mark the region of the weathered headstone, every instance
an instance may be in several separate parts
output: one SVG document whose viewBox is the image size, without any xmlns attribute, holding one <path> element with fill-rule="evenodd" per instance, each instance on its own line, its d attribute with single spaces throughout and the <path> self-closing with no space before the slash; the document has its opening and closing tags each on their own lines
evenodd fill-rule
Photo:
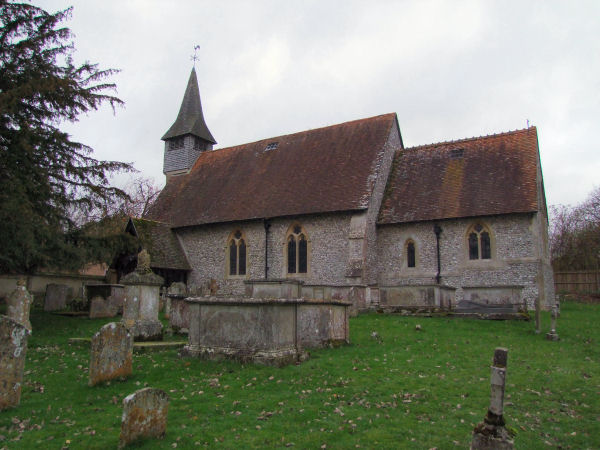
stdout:
<svg viewBox="0 0 600 450">
<path fill-rule="evenodd" d="M 491 368 L 491 390 L 490 405 L 483 422 L 479 423 L 474 429 L 471 447 L 472 450 L 508 450 L 514 448 L 514 443 L 510 435 L 504 426 L 505 424 L 503 413 L 504 398 L 508 350 L 504 348 L 496 348 L 494 355 L 493 364 Z"/>
<path fill-rule="evenodd" d="M 142 250 L 138 256 L 138 265 L 135 271 L 122 278 L 121 282 L 126 286 L 123 310 L 123 316 L 122 321 L 125 325 L 132 333 L 135 341 L 161 340 L 163 327 L 158 318 L 159 295 L 160 287 L 163 283 L 163 278 L 153 273 L 149 266 L 150 262 L 149 257 L 146 251 Z"/>
<path fill-rule="evenodd" d="M 552 306 L 551 317 L 551 328 L 550 332 L 546 334 L 546 338 L 547 340 L 556 341 L 560 340 L 559 336 L 556 331 L 556 323 L 558 315 L 558 309 L 557 305 L 553 305 L 555 306 Z"/>
<path fill-rule="evenodd" d="M 33 301 L 33 296 L 27 291 L 25 279 L 19 279 L 15 290 L 10 294 L 6 300 L 7 306 L 7 316 L 19 323 L 23 325 L 30 331 L 32 328 L 29 318 L 30 308 Z"/>
<path fill-rule="evenodd" d="M 184 295 L 186 294 L 186 287 L 185 283 L 181 282 L 174 282 L 169 286 L 168 291 L 169 294 Z"/>
<path fill-rule="evenodd" d="M 110 304 L 109 300 L 104 298 L 100 296 L 96 296 L 91 299 L 90 304 L 90 309 L 89 318 L 102 318 L 113 317 L 117 315 L 117 309 Z"/>
<path fill-rule="evenodd" d="M 93 386 L 101 382 L 111 380 L 117 378 L 124 378 L 132 374 L 133 337 L 123 324 L 111 322 L 103 326 L 91 339 L 91 353 L 89 369 L 89 385 Z"/>
<path fill-rule="evenodd" d="M 88 284 L 86 287 L 86 295 L 90 305 L 90 317 L 93 317 L 92 308 L 92 299 L 99 296 L 105 300 L 105 305 L 100 304 L 96 305 L 99 308 L 107 308 L 107 312 L 110 311 L 111 315 L 102 317 L 113 317 L 122 312 L 125 292 L 125 286 L 118 284 Z"/>
<path fill-rule="evenodd" d="M 18 406 L 20 401 L 21 390 L 27 345 L 27 339 L 31 331 L 22 324 L 4 315 L 0 315 L 0 410 Z"/>
<path fill-rule="evenodd" d="M 162 390 L 153 388 L 144 388 L 126 397 L 123 401 L 123 409 L 119 448 L 123 448 L 134 441 L 141 438 L 162 438 L 166 432 L 167 418 L 169 399 L 168 395 Z"/>
<path fill-rule="evenodd" d="M 60 284 L 48 284 L 46 288 L 45 298 L 44 303 L 44 311 L 53 311 L 62 310 L 67 307 L 67 303 L 71 296 L 71 291 L 69 286 Z"/>
</svg>

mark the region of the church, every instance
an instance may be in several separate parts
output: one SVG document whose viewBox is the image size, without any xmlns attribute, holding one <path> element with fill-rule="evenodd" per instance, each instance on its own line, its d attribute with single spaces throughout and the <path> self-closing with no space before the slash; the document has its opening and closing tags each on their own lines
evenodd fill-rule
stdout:
<svg viewBox="0 0 600 450">
<path fill-rule="evenodd" d="M 553 276 L 549 259 L 547 214 L 536 127 L 409 148 L 405 148 L 395 112 L 225 148 L 214 148 L 217 142 L 209 130 L 203 114 L 196 74 L 192 69 L 177 119 L 163 136 L 165 187 L 143 223 L 160 238 L 153 255 L 153 268 L 170 280 L 185 281 L 188 288 L 213 284 L 215 295 L 327 299 L 349 299 L 358 310 L 429 308 L 454 309 L 466 302 L 492 306 L 547 307 L 554 302 Z"/>
</svg>

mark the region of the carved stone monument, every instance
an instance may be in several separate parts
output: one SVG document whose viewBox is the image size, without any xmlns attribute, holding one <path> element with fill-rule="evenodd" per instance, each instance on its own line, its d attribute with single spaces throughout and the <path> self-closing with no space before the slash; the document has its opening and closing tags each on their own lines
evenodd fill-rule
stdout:
<svg viewBox="0 0 600 450">
<path fill-rule="evenodd" d="M 0 410 L 18 406 L 20 401 L 24 366 L 27 347 L 27 339 L 31 331 L 22 324 L 4 315 L 0 315 Z"/>
<path fill-rule="evenodd" d="M 138 256 L 138 264 L 136 270 L 121 279 L 121 283 L 125 285 L 125 293 L 122 322 L 132 333 L 135 341 L 162 340 L 162 333 L 163 327 L 158 318 L 160 287 L 163 283 L 163 278 L 153 273 L 150 268 L 150 257 L 146 251 L 142 250 Z"/>
<path fill-rule="evenodd" d="M 169 399 L 168 395 L 163 391 L 159 389 L 149 388 L 144 388 L 126 397 L 123 401 L 123 409 L 119 448 L 123 448 L 134 441 L 141 438 L 160 438 L 164 436 L 166 432 L 167 418 Z"/>
<path fill-rule="evenodd" d="M 34 297 L 26 290 L 26 279 L 19 279 L 15 290 L 10 294 L 6 300 L 7 306 L 7 316 L 26 327 L 27 329 L 31 331 L 32 327 L 29 319 L 30 309 Z"/>
<path fill-rule="evenodd" d="M 503 410 L 508 350 L 504 348 L 496 348 L 494 355 L 493 364 L 491 368 L 491 390 L 490 405 L 484 421 L 478 424 L 474 429 L 471 447 L 472 450 L 505 450 L 514 449 L 514 444 L 510 435 L 504 426 Z"/>
<path fill-rule="evenodd" d="M 93 386 L 101 382 L 111 380 L 117 378 L 124 378 L 132 374 L 133 337 L 122 323 L 116 323 L 112 322 L 105 325 L 92 337 L 91 344 L 91 352 L 89 370 L 89 385 Z"/>
</svg>

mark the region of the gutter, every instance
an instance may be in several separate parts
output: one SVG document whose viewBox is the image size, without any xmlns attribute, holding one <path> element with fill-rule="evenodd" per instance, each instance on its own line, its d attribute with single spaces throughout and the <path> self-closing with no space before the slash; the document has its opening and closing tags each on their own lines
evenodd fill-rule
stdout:
<svg viewBox="0 0 600 450">
<path fill-rule="evenodd" d="M 263 218 L 263 223 L 265 231 L 265 252 L 264 259 L 265 263 L 264 270 L 264 279 L 267 280 L 268 278 L 269 265 L 268 264 L 268 242 L 269 230 L 271 226 L 271 224 L 267 218 Z"/>
<path fill-rule="evenodd" d="M 441 272 L 440 251 L 440 235 L 442 232 L 442 228 L 436 223 L 434 226 L 433 230 L 436 236 L 437 258 L 437 266 L 436 283 L 439 285 L 441 281 Z"/>
</svg>

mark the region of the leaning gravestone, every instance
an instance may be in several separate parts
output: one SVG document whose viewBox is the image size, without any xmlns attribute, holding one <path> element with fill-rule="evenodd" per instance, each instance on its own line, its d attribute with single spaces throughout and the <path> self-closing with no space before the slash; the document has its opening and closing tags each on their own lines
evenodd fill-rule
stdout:
<svg viewBox="0 0 600 450">
<path fill-rule="evenodd" d="M 132 333 L 135 341 L 162 340 L 162 323 L 158 320 L 159 299 L 160 287 L 163 283 L 163 278 L 153 273 L 150 268 L 150 259 L 148 253 L 143 249 L 138 256 L 138 264 L 136 270 L 121 279 L 121 283 L 126 285 L 122 321 L 125 325 Z"/>
<path fill-rule="evenodd" d="M 472 450 L 510 450 L 514 449 L 514 443 L 505 427 L 505 423 L 503 415 L 503 411 L 508 350 L 504 348 L 496 348 L 494 355 L 493 364 L 491 368 L 491 388 L 490 405 L 483 422 L 479 423 L 474 429 L 471 447 Z"/>
<path fill-rule="evenodd" d="M 159 389 L 149 388 L 144 388 L 126 397 L 123 401 L 123 409 L 119 448 L 123 448 L 134 441 L 140 438 L 162 438 L 166 432 L 167 418 L 169 399 L 168 395 L 163 391 Z"/>
<path fill-rule="evenodd" d="M 91 353 L 89 371 L 89 385 L 93 386 L 101 382 L 111 380 L 117 378 L 124 378 L 132 374 L 132 364 L 133 340 L 132 336 L 123 324 L 111 322 L 105 325 L 92 337 L 91 344 Z"/>
<path fill-rule="evenodd" d="M 45 298 L 44 303 L 44 311 L 56 311 L 65 309 L 70 296 L 70 289 L 67 285 L 57 284 L 48 284 L 46 288 Z"/>
<path fill-rule="evenodd" d="M 31 332 L 25 326 L 6 316 L 0 314 L 0 410 L 18 406 L 20 401 L 21 390 L 27 345 L 27 339 Z"/>
<path fill-rule="evenodd" d="M 32 327 L 29 319 L 30 309 L 34 297 L 27 291 L 25 284 L 27 282 L 23 279 L 19 279 L 16 288 L 9 296 L 6 300 L 7 306 L 7 316 L 26 327 L 27 329 L 31 331 Z"/>
</svg>

